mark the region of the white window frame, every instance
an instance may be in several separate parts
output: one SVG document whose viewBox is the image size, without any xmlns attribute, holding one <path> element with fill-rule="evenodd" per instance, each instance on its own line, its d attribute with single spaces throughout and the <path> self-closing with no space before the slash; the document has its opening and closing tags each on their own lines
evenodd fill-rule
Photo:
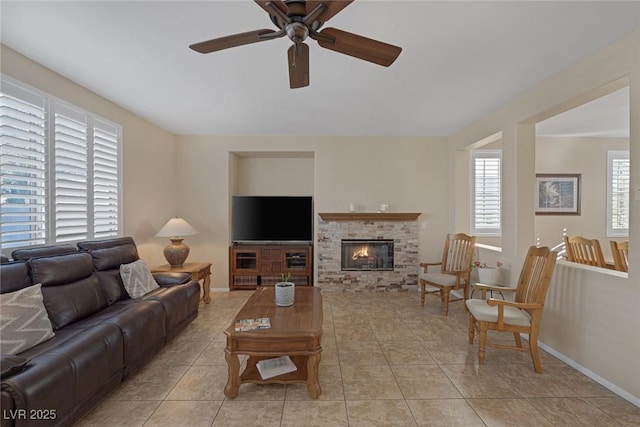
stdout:
<svg viewBox="0 0 640 427">
<path fill-rule="evenodd" d="M 478 236 L 499 237 L 503 234 L 501 229 L 502 221 L 502 150 L 498 149 L 490 149 L 484 150 L 483 149 L 471 151 L 470 173 L 471 185 L 471 199 L 470 203 L 471 209 L 470 225 L 471 233 Z M 499 218 L 497 227 L 493 227 L 479 226 L 476 221 L 476 170 L 476 159 L 485 158 L 498 159 L 499 163 L 498 204 L 500 205 L 498 214 Z"/>
<path fill-rule="evenodd" d="M 626 216 L 627 228 L 613 228 L 615 214 L 613 210 L 614 196 L 614 179 L 613 175 L 614 171 L 614 160 L 625 160 L 629 161 L 630 158 L 628 150 L 609 150 L 607 153 L 607 188 L 606 205 L 607 209 L 606 214 L 606 232 L 607 237 L 629 237 L 629 231 L 628 227 L 629 217 L 629 208 L 630 202 L 629 195 L 630 187 L 627 188 Z"/>
<path fill-rule="evenodd" d="M 2 74 L 0 92 L 23 102 L 32 103 L 35 99 L 44 109 L 44 160 L 43 164 L 45 180 L 43 185 L 44 197 L 44 218 L 43 229 L 31 234 L 27 240 L 19 243 L 0 237 L 2 252 L 6 255 L 19 248 L 46 245 L 75 243 L 82 240 L 122 236 L 123 191 L 122 176 L 123 172 L 122 151 L 122 126 L 110 121 L 6 75 Z M 86 151 L 78 158 L 60 157 L 61 151 L 56 151 L 56 147 L 61 145 L 61 136 L 56 137 L 56 113 L 78 121 L 85 129 L 78 133 L 80 139 L 85 138 Z M 95 162 L 104 162 L 105 153 L 103 148 L 99 153 L 93 150 L 101 144 L 104 148 L 105 134 L 107 146 L 110 142 L 112 150 L 106 154 L 109 167 L 117 169 L 107 179 L 107 193 L 105 198 L 105 178 L 100 179 L 94 169 Z M 63 193 L 63 186 L 57 180 L 56 173 L 64 173 L 75 168 L 76 163 L 80 166 L 75 173 L 78 179 L 72 179 L 72 186 L 87 185 L 83 190 L 71 189 L 72 194 L 67 190 Z M 64 194 L 65 200 L 72 200 L 71 215 L 68 208 L 65 217 L 56 212 L 56 204 L 60 213 L 60 194 Z M 96 211 L 105 211 L 105 203 L 111 206 L 112 215 L 105 220 L 103 215 L 98 219 Z M 11 223 L 2 218 L 3 226 Z M 79 208 L 77 219 L 73 212 Z M 80 226 L 76 227 L 76 218 Z M 108 231 L 104 231 L 106 222 Z M 0 137 L 4 138 L 4 131 Z M 66 166 L 67 170 L 61 170 Z"/>
</svg>

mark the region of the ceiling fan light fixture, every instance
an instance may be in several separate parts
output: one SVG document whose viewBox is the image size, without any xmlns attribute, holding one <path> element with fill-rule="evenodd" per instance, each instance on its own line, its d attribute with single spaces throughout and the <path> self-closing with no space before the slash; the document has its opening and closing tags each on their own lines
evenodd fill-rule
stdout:
<svg viewBox="0 0 640 427">
<path fill-rule="evenodd" d="M 288 36 L 290 40 L 296 44 L 302 43 L 309 35 L 309 31 L 308 27 L 304 24 L 300 22 L 293 22 L 286 25 L 285 29 Z"/>
</svg>

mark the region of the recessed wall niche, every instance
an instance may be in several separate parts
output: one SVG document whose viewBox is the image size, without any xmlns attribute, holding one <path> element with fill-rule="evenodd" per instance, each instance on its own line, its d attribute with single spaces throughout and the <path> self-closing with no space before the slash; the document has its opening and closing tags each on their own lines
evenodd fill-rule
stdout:
<svg viewBox="0 0 640 427">
<path fill-rule="evenodd" d="M 240 195 L 265 195 L 269 196 L 276 195 L 285 196 L 314 195 L 314 152 L 233 152 L 230 159 L 230 172 L 231 194 Z"/>
</svg>

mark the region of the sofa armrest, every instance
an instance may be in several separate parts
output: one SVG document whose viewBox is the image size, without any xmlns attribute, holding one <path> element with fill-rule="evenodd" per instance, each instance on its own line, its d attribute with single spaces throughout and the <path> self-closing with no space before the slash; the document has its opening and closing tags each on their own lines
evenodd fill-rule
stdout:
<svg viewBox="0 0 640 427">
<path fill-rule="evenodd" d="M 23 370 L 29 361 L 27 358 L 15 355 L 1 354 L 0 357 L 0 378 L 3 379 L 7 378 Z"/>
<path fill-rule="evenodd" d="M 159 286 L 173 286 L 182 284 L 187 283 L 191 280 L 191 274 L 187 272 L 157 272 L 152 274 Z"/>
</svg>

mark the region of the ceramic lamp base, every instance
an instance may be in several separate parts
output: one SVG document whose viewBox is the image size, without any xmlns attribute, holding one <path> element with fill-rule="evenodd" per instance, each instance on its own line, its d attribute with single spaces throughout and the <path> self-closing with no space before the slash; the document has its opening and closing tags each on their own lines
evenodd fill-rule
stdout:
<svg viewBox="0 0 640 427">
<path fill-rule="evenodd" d="M 182 267 L 189 254 L 190 249 L 187 245 L 182 242 L 184 240 L 181 238 L 170 238 L 171 243 L 164 248 L 164 255 L 167 261 L 171 267 Z"/>
</svg>

